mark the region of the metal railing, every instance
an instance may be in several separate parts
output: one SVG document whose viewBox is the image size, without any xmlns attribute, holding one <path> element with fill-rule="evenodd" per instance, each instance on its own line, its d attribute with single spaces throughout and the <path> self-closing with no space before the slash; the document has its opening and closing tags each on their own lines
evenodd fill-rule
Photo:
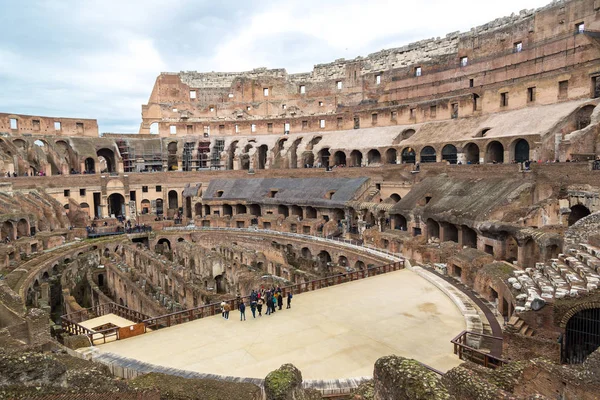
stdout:
<svg viewBox="0 0 600 400">
<path fill-rule="evenodd" d="M 450 342 L 454 344 L 454 354 L 457 354 L 461 360 L 467 360 L 476 363 L 485 367 L 494 369 L 502 366 L 509 362 L 505 360 L 470 346 L 467 344 L 469 340 L 474 340 L 472 338 L 485 339 L 502 342 L 503 338 L 484 334 L 464 330 Z"/>
</svg>

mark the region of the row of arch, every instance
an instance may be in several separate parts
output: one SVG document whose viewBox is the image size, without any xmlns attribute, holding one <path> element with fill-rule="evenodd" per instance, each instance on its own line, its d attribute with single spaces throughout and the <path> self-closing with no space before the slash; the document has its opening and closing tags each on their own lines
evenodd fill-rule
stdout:
<svg viewBox="0 0 600 400">
<path fill-rule="evenodd" d="M 29 223 L 26 219 L 22 218 L 17 221 L 16 224 L 12 221 L 7 220 L 2 223 L 0 229 L 0 240 L 5 240 L 7 239 L 13 241 L 18 237 L 20 238 L 29 236 L 31 232 Z"/>
<path fill-rule="evenodd" d="M 331 148 L 327 147 L 320 149 L 316 155 L 312 152 L 312 146 L 307 146 L 307 150 L 302 154 L 302 167 L 324 167 L 338 166 L 359 167 L 365 165 L 371 165 L 405 163 L 434 163 L 440 161 L 455 164 L 459 162 L 459 150 L 454 144 L 446 144 L 439 151 L 433 146 L 424 146 L 418 151 L 411 147 L 405 147 L 400 150 L 400 158 L 396 148 L 389 148 L 383 152 L 377 149 L 371 149 L 365 152 L 356 149 L 349 152 L 338 150 L 333 152 Z M 470 142 L 462 146 L 463 162 L 470 164 L 479 164 L 482 160 L 486 163 L 505 163 L 505 147 L 500 141 L 494 140 L 486 144 L 482 158 L 482 151 L 477 143 Z M 511 162 L 522 162 L 530 159 L 530 145 L 526 139 L 518 138 L 508 145 L 509 158 Z M 260 145 L 259 159 L 265 159 L 257 164 L 259 169 L 265 168 L 268 149 L 267 145 Z M 295 169 L 297 162 L 297 158 L 294 147 L 290 161 L 290 166 Z M 229 168 L 233 168 L 233 155 L 235 150 L 231 150 Z M 250 165 L 242 160 L 242 169 L 248 169 Z"/>
</svg>

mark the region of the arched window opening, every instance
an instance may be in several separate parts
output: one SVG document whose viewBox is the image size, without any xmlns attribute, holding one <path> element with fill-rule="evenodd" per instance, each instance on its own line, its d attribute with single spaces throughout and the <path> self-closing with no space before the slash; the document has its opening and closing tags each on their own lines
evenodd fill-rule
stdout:
<svg viewBox="0 0 600 400">
<path fill-rule="evenodd" d="M 387 150 L 385 154 L 387 164 L 396 164 L 397 162 L 397 153 L 396 149 L 392 148 L 391 148 Z"/>
<path fill-rule="evenodd" d="M 420 157 L 421 163 L 435 163 L 436 161 L 436 152 L 434 148 L 430 146 L 426 146 L 421 150 Z"/>
<path fill-rule="evenodd" d="M 466 163 L 469 164 L 479 164 L 480 158 L 480 151 L 478 146 L 474 143 L 469 143 L 463 147 L 463 151 Z"/>
<path fill-rule="evenodd" d="M 443 147 L 442 152 L 442 160 L 445 161 L 449 162 L 451 164 L 457 164 L 458 157 L 457 156 L 457 149 L 454 145 L 448 144 Z"/>
<path fill-rule="evenodd" d="M 562 344 L 562 362 L 570 364 L 580 364 L 584 362 L 586 358 L 600 346 L 600 308 L 590 308 L 578 312 L 569 319 L 566 326 L 564 340 Z"/>
<path fill-rule="evenodd" d="M 581 219 L 587 216 L 591 213 L 589 209 L 581 204 L 577 204 L 571 207 L 571 211 L 568 218 L 568 226 L 571 226 Z"/>
<path fill-rule="evenodd" d="M 486 152 L 486 162 L 491 163 L 497 164 L 504 163 L 504 148 L 501 143 L 497 141 L 493 141 L 488 144 Z"/>
<path fill-rule="evenodd" d="M 401 162 L 404 164 L 415 164 L 416 160 L 416 155 L 415 150 L 409 147 L 403 149 L 401 155 Z"/>
</svg>

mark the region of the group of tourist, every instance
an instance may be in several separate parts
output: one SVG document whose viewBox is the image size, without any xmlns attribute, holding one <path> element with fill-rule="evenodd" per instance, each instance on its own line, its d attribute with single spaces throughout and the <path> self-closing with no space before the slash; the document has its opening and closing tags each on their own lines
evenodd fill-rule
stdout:
<svg viewBox="0 0 600 400">
<path fill-rule="evenodd" d="M 266 307 L 265 315 L 271 315 L 275 313 L 277 309 L 282 310 L 283 307 L 284 295 L 280 287 L 270 289 L 252 290 L 250 297 L 250 302 L 249 306 L 251 310 L 253 318 L 256 318 L 256 314 L 258 313 L 258 317 L 262 317 L 263 307 Z M 245 313 L 246 309 L 246 304 L 239 296 L 237 300 L 240 316 L 240 321 L 245 321 L 246 319 Z M 222 317 L 228 320 L 231 307 L 228 302 L 222 301 L 221 306 Z M 291 308 L 291 303 L 293 296 L 291 290 L 287 295 L 287 309 Z"/>
</svg>

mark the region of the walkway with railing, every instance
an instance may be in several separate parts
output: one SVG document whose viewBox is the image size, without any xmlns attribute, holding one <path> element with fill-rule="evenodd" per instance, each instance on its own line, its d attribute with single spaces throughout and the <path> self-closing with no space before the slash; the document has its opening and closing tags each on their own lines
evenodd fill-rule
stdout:
<svg viewBox="0 0 600 400">
<path fill-rule="evenodd" d="M 391 252 L 386 249 L 378 248 L 374 246 L 366 245 L 361 241 L 325 236 L 327 237 L 277 231 L 265 229 L 260 229 L 255 227 L 247 228 L 213 227 L 200 227 L 193 225 L 189 225 L 184 227 L 166 227 L 162 231 L 220 231 L 243 232 L 265 234 L 281 236 L 332 244 L 340 244 L 346 247 L 361 251 L 365 251 L 370 254 L 380 257 L 384 257 L 392 261 L 396 261 L 405 259 L 400 254 Z"/>
</svg>

